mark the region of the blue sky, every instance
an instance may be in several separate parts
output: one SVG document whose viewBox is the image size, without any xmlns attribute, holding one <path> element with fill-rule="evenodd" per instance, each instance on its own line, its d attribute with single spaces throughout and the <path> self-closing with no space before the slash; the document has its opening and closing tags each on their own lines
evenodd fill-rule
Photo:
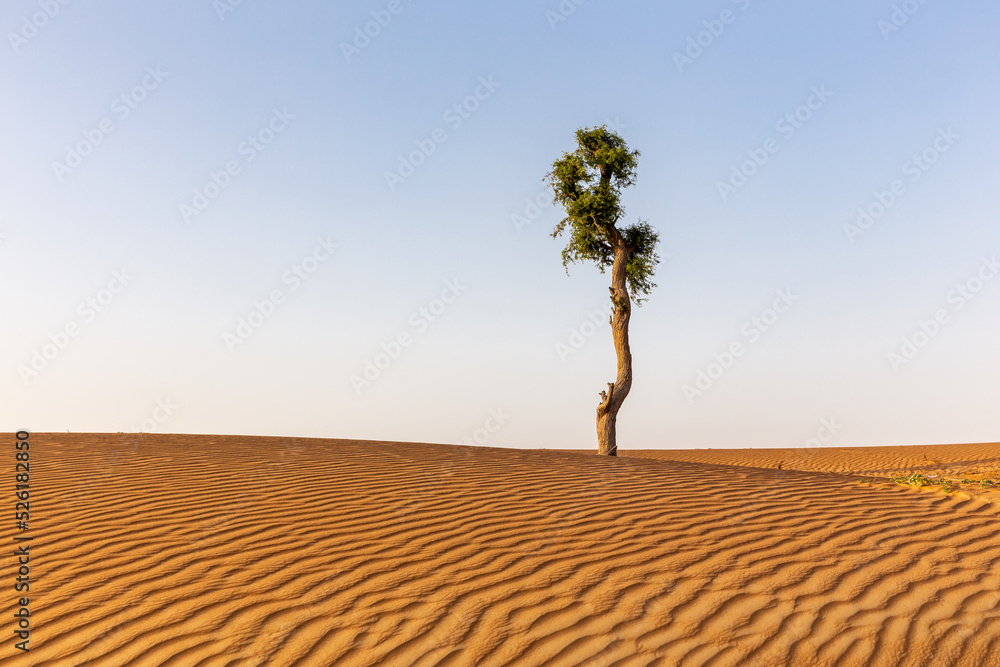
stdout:
<svg viewBox="0 0 1000 667">
<path fill-rule="evenodd" d="M 1 429 L 48 431 L 134 431 L 284 435 L 480 444 L 509 447 L 594 448 L 597 394 L 615 374 L 610 330 L 603 318 L 609 278 L 588 265 L 560 266 L 561 241 L 548 237 L 561 215 L 545 195 L 543 177 L 581 127 L 610 124 L 641 154 L 636 185 L 623 194 L 628 220 L 648 219 L 662 237 L 655 289 L 631 320 L 634 386 L 618 418 L 619 448 L 834 446 L 996 441 L 1000 436 L 993 385 L 1000 374 L 1000 280 L 993 280 L 1000 246 L 997 4 L 970 1 L 800 3 L 751 0 L 679 3 L 538 2 L 470 3 L 193 1 L 139 3 L 15 0 L 0 9 L 0 143 Z"/>
</svg>

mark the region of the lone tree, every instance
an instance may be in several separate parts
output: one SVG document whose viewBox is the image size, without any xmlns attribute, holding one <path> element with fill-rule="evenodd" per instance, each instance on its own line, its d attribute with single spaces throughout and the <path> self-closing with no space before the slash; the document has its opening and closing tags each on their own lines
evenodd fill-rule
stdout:
<svg viewBox="0 0 1000 667">
<path fill-rule="evenodd" d="M 602 273 L 611 268 L 610 298 L 613 304 L 613 313 L 610 319 L 617 358 L 617 377 L 600 396 L 597 415 L 598 454 L 617 456 L 616 429 L 617 413 L 632 387 L 632 359 L 628 337 L 632 299 L 639 307 L 645 300 L 638 295 L 647 295 L 656 284 L 649 282 L 659 258 L 655 251 L 659 236 L 648 223 L 641 220 L 620 230 L 616 225 L 625 212 L 620 202 L 621 189 L 634 184 L 638 151 L 630 151 L 624 140 L 604 126 L 576 130 L 578 148 L 555 161 L 546 181 L 553 190 L 555 201 L 566 209 L 566 216 L 551 233 L 554 239 L 568 229 L 570 239 L 562 252 L 563 264 L 567 271 L 570 262 L 594 261 Z"/>
</svg>

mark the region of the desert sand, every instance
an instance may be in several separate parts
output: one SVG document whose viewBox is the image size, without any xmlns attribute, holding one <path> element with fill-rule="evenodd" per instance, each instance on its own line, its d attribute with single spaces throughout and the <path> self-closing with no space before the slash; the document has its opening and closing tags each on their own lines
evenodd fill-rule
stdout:
<svg viewBox="0 0 1000 667">
<path fill-rule="evenodd" d="M 920 474 L 1000 481 L 1000 445 L 760 450 L 621 451 L 619 459 L 599 457 L 591 451 L 518 450 L 427 444 L 262 437 L 110 434 L 32 434 L 31 652 L 15 651 L 9 612 L 0 665 L 696 665 L 731 666 L 824 665 L 1000 665 L 1000 488 L 967 483 L 952 491 L 891 483 L 889 477 Z M 15 610 L 15 558 L 4 558 L 5 609 Z M 2 522 L 4 548 L 13 553 L 13 520 Z"/>
</svg>

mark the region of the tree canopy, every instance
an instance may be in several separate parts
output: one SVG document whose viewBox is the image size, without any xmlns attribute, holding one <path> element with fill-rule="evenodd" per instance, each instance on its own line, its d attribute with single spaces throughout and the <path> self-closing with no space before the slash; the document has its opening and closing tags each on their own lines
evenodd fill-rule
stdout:
<svg viewBox="0 0 1000 667">
<path fill-rule="evenodd" d="M 638 306 L 644 301 L 639 295 L 647 295 L 656 285 L 650 281 L 659 258 L 655 251 L 659 234 L 643 219 L 620 230 L 616 225 L 625 213 L 621 201 L 621 190 L 634 184 L 639 151 L 629 149 L 624 140 L 605 126 L 592 128 L 583 128 L 576 131 L 577 149 L 556 161 L 546 179 L 553 191 L 555 201 L 566 209 L 567 216 L 556 225 L 551 237 L 556 238 L 569 229 L 569 239 L 561 255 L 566 270 L 571 262 L 594 261 L 602 273 L 613 265 L 616 251 L 623 252 L 628 258 L 625 270 L 629 293 Z"/>
</svg>

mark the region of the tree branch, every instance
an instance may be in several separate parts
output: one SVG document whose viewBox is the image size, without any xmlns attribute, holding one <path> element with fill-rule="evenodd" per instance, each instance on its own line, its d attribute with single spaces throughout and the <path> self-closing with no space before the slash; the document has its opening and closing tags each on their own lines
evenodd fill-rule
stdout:
<svg viewBox="0 0 1000 667">
<path fill-rule="evenodd" d="M 600 391 L 601 402 L 598 408 L 599 411 L 607 409 L 613 397 L 614 383 L 608 383 L 608 391 Z"/>
</svg>

